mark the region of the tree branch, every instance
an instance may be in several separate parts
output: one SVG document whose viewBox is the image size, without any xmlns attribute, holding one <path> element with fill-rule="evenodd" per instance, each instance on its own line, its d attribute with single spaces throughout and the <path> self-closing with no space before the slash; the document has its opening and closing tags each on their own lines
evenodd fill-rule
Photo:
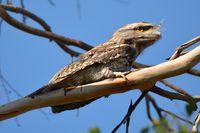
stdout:
<svg viewBox="0 0 200 133">
<path fill-rule="evenodd" d="M 179 100 L 187 102 L 190 104 L 193 104 L 200 101 L 200 96 L 192 96 L 192 98 L 181 94 L 175 93 L 165 90 L 162 89 L 156 86 L 154 86 L 151 90 L 151 92 L 153 92 L 163 97 L 169 98 L 171 100 Z"/>
<path fill-rule="evenodd" d="M 187 48 L 200 41 L 200 36 L 198 36 L 186 42 L 180 46 L 176 48 L 176 50 L 174 54 L 169 58 L 168 59 L 168 60 L 172 60 L 179 57 L 180 56 L 187 54 L 189 51 L 185 52 L 182 52 L 183 50 Z M 149 67 L 152 65 L 147 65 L 135 62 L 133 65 L 134 68 L 144 68 Z M 200 77 L 198 76 L 200 76 L 200 72 L 199 70 L 191 69 L 186 73 L 196 76 Z"/>
<path fill-rule="evenodd" d="M 200 124 L 200 113 L 199 111 L 195 120 L 194 125 L 192 128 L 192 133 L 199 133 L 198 127 Z"/>
<path fill-rule="evenodd" d="M 150 106 L 150 102 L 148 98 L 149 97 L 145 97 L 146 108 L 147 116 L 151 122 L 152 124 L 154 121 L 154 120 L 151 114 Z"/>
<path fill-rule="evenodd" d="M 172 60 L 180 56 L 182 51 L 187 48 L 200 41 L 200 36 L 198 36 L 194 38 L 193 39 L 188 41 L 181 45 L 182 46 L 177 47 L 175 52 L 171 57 L 169 60 Z"/>
<path fill-rule="evenodd" d="M 130 104 L 129 108 L 127 113 L 118 125 L 113 129 L 111 133 L 116 133 L 116 132 L 122 124 L 127 122 L 129 126 L 130 117 L 132 113 L 135 109 L 137 106 L 145 96 L 148 92 L 149 91 L 143 91 L 141 95 L 140 96 L 132 106 L 132 102 L 131 105 Z M 126 127 L 126 133 L 128 131 L 128 127 Z"/>
<path fill-rule="evenodd" d="M 65 46 L 65 44 L 72 45 L 73 45 L 80 48 L 84 50 L 89 50 L 93 47 L 83 42 L 69 38 L 56 34 L 52 32 L 50 26 L 43 20 L 36 15 L 22 8 L 13 6 L 14 5 L 6 5 L 0 4 L 0 17 L 9 24 L 15 27 L 16 28 L 28 33 L 39 36 L 47 38 L 51 40 L 53 40 L 65 51 L 70 54 L 74 56 L 78 56 L 79 54 L 79 53 L 72 50 Z M 46 31 L 41 30 L 27 25 L 21 22 L 20 22 L 9 15 L 5 10 L 8 10 L 16 13 L 20 13 L 30 18 L 40 24 Z"/>
<path fill-rule="evenodd" d="M 200 71 L 195 69 L 192 69 L 188 71 L 189 74 L 194 75 L 200 77 Z"/>
<path fill-rule="evenodd" d="M 131 73 L 127 75 L 127 79 L 129 80 L 129 84 L 125 79 L 121 78 L 109 79 L 102 81 L 84 85 L 75 87 L 65 95 L 64 89 L 61 89 L 37 96 L 33 99 L 29 97 L 24 98 L 17 100 L 5 105 L 0 106 L 0 120 L 2 120 L 10 118 L 26 112 L 32 110 L 44 107 L 70 103 L 83 101 L 98 97 L 112 94 L 121 93 L 134 89 L 139 89 L 143 91 L 150 89 L 155 83 L 157 81 L 182 74 L 186 72 L 194 66 L 200 61 L 200 45 L 192 50 L 188 53 L 174 60 L 168 61 L 164 63 L 154 66 L 147 68 L 142 69 Z"/>
<path fill-rule="evenodd" d="M 164 84 L 164 85 L 169 87 L 170 88 L 171 88 L 177 92 L 181 94 L 192 98 L 192 96 L 182 89 L 174 85 L 166 80 L 160 80 L 160 82 Z"/>
<path fill-rule="evenodd" d="M 179 116 L 174 113 L 161 108 L 158 106 L 154 98 L 149 95 L 145 96 L 148 97 L 148 98 L 152 104 L 156 111 L 160 119 L 161 118 L 163 117 L 161 113 L 163 112 L 167 114 L 172 116 L 173 117 L 183 121 L 189 124 L 193 125 L 193 123 Z"/>
</svg>

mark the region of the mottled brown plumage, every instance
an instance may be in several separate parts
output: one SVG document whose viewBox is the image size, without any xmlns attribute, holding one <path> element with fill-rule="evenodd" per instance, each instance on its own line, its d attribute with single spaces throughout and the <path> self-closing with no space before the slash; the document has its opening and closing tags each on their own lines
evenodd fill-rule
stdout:
<svg viewBox="0 0 200 133">
<path fill-rule="evenodd" d="M 49 81 L 49 85 L 53 84 L 57 87 L 52 87 L 45 86 L 29 96 L 33 96 L 55 90 L 55 89 L 66 88 L 73 86 L 82 85 L 90 83 L 95 82 L 109 78 L 116 77 L 116 73 L 121 72 L 126 72 L 130 70 L 133 62 L 140 53 L 146 48 L 151 45 L 160 38 L 160 31 L 159 33 L 160 26 L 145 22 L 135 23 L 129 24 L 123 27 L 116 31 L 110 39 L 106 42 L 92 49 L 79 57 L 79 59 L 73 63 L 63 68 Z M 81 102 L 62 105 L 52 107 L 52 112 L 57 113 L 63 111 L 82 107 L 97 99 L 92 99 L 88 101 Z"/>
</svg>

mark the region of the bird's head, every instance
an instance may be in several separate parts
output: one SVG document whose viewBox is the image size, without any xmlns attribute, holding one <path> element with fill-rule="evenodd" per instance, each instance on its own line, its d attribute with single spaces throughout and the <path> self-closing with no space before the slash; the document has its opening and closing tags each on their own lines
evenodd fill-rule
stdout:
<svg viewBox="0 0 200 133">
<path fill-rule="evenodd" d="M 115 32 L 110 40 L 120 44 L 129 44 L 133 46 L 137 51 L 138 55 L 139 54 L 146 48 L 151 45 L 156 41 L 160 39 L 161 35 L 160 30 L 160 25 L 158 25 L 146 22 L 139 22 L 137 23 L 132 23 L 124 26 L 119 29 Z"/>
</svg>

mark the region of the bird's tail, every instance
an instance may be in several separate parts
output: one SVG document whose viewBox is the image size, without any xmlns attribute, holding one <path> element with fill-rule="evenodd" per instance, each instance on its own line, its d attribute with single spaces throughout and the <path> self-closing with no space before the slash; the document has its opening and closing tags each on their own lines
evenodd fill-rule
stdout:
<svg viewBox="0 0 200 133">
<path fill-rule="evenodd" d="M 62 112 L 66 110 L 71 110 L 80 108 L 85 106 L 96 100 L 100 98 L 99 96 L 98 98 L 94 98 L 86 101 L 80 102 L 78 102 L 66 104 L 56 106 L 52 106 L 51 109 L 53 113 L 58 113 Z"/>
<path fill-rule="evenodd" d="M 85 106 L 96 100 L 100 98 L 99 96 L 98 98 L 94 98 L 86 101 L 78 102 L 66 104 L 56 106 L 52 106 L 51 108 L 53 113 L 58 113 L 62 112 L 66 110 L 71 110 L 80 108 Z M 33 98 L 38 95 L 46 93 L 50 91 L 55 90 L 56 87 L 57 89 L 56 84 L 49 84 L 45 85 L 39 89 L 25 97 L 29 97 Z M 69 89 L 68 91 L 70 91 Z"/>
<path fill-rule="evenodd" d="M 25 97 L 30 97 L 35 98 L 33 97 L 47 92 L 49 92 L 55 90 L 57 88 L 57 84 L 49 84 L 45 85 L 40 88 L 34 92 L 33 92 L 30 94 Z"/>
</svg>

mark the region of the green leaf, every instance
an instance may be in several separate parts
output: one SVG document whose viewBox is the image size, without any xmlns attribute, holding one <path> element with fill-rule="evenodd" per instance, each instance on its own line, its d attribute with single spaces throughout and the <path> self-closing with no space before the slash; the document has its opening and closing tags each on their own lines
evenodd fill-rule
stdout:
<svg viewBox="0 0 200 133">
<path fill-rule="evenodd" d="M 89 133 L 101 133 L 99 128 L 97 127 L 93 127 L 95 128 L 90 128 Z"/>
<path fill-rule="evenodd" d="M 166 129 L 163 125 L 159 124 L 161 125 L 158 125 L 154 127 L 155 133 L 166 133 L 167 130 Z"/>
<path fill-rule="evenodd" d="M 167 131 L 166 127 L 168 124 L 168 123 L 167 119 L 163 118 L 161 118 L 158 122 L 158 123 L 154 125 L 154 129 L 155 133 L 166 133 Z"/>
<path fill-rule="evenodd" d="M 196 104 L 187 104 L 185 108 L 186 111 L 188 116 L 192 116 L 191 115 L 197 108 Z"/>
<path fill-rule="evenodd" d="M 191 133 L 191 131 L 189 129 L 187 125 L 181 125 L 183 126 L 179 127 L 179 133 Z"/>
</svg>

